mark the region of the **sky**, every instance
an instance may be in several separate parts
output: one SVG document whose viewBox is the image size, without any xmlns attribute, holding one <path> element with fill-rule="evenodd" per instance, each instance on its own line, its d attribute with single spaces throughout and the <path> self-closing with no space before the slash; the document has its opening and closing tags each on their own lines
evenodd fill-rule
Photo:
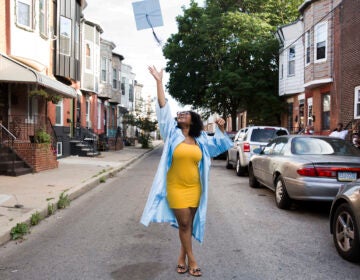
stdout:
<svg viewBox="0 0 360 280">
<path fill-rule="evenodd" d="M 83 12 L 86 19 L 99 24 L 104 31 L 101 36 L 104 39 L 113 42 L 116 46 L 114 52 L 120 54 L 124 57 L 123 63 L 131 66 L 137 82 L 143 85 L 142 93 L 144 98 L 149 95 L 156 96 L 156 85 L 154 79 L 149 73 L 147 69 L 149 65 L 154 65 L 157 69 L 165 68 L 166 61 L 162 53 L 162 49 L 154 38 L 151 29 L 137 30 L 134 16 L 132 3 L 137 2 L 142 0 L 87 0 L 87 6 Z M 171 34 L 177 33 L 176 15 L 183 15 L 182 7 L 188 7 L 191 0 L 160 0 L 160 4 L 164 26 L 153 28 L 158 37 L 164 44 Z M 178 104 L 166 93 L 173 107 L 177 107 L 172 111 L 176 111 L 183 108 Z M 169 78 L 168 74 L 164 72 L 164 76 L 163 83 L 166 84 Z M 203 3 L 203 0 L 198 0 L 197 3 Z"/>
</svg>

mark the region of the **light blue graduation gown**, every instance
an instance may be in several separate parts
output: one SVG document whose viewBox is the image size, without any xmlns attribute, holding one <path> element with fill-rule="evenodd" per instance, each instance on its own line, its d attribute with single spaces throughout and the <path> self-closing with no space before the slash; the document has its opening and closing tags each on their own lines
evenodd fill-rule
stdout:
<svg viewBox="0 0 360 280">
<path fill-rule="evenodd" d="M 178 228 L 178 225 L 174 213 L 169 207 L 166 197 L 166 186 L 167 174 L 172 162 L 173 152 L 178 144 L 184 141 L 185 138 L 180 128 L 177 127 L 177 123 L 172 115 L 168 101 L 164 107 L 160 108 L 158 102 L 156 102 L 156 112 L 161 135 L 164 140 L 163 152 L 152 185 L 140 222 L 146 226 L 153 222 L 161 223 L 166 222 Z M 208 195 L 208 180 L 211 161 L 211 157 L 214 157 L 228 150 L 233 144 L 232 140 L 224 133 L 222 133 L 217 127 L 214 136 L 208 136 L 203 130 L 200 136 L 195 139 L 202 152 L 202 158 L 199 165 L 200 178 L 202 189 L 199 205 L 198 209 L 194 218 L 192 234 L 197 241 L 203 242 L 205 226 Z"/>
</svg>

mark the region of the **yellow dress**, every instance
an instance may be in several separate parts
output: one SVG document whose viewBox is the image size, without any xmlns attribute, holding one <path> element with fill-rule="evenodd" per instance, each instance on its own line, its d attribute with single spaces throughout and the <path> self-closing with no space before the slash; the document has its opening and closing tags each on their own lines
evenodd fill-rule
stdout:
<svg viewBox="0 0 360 280">
<path fill-rule="evenodd" d="M 198 164 L 202 157 L 202 153 L 198 145 L 187 144 L 182 141 L 175 149 L 173 155 L 172 164 L 167 174 L 167 198 L 170 208 L 175 209 L 193 207 L 198 207 L 201 193 L 201 185 Z"/>
</svg>

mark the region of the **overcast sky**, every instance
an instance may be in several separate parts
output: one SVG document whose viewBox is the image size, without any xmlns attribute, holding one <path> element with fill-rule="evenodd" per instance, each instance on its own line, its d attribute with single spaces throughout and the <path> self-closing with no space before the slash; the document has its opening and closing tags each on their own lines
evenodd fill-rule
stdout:
<svg viewBox="0 0 360 280">
<path fill-rule="evenodd" d="M 166 61 L 162 54 L 162 50 L 154 38 L 151 29 L 141 30 L 137 31 L 133 11 L 132 3 L 140 0 L 87 0 L 87 6 L 83 12 L 87 20 L 97 23 L 101 26 L 104 32 L 102 38 L 113 42 L 116 46 L 114 52 L 118 53 L 124 56 L 124 63 L 132 66 L 136 79 L 139 83 L 144 85 L 142 93 L 145 98 L 148 95 L 155 96 L 156 89 L 154 80 L 147 70 L 148 65 L 155 65 L 157 68 L 166 67 Z M 155 27 L 154 29 L 159 39 L 165 43 L 168 37 L 172 34 L 177 32 L 176 16 L 182 14 L 182 6 L 188 7 L 191 0 L 160 0 L 160 4 L 164 25 L 160 27 Z M 168 76 L 165 72 L 164 86 L 168 79 Z M 199 0 L 199 4 L 204 2 Z"/>
</svg>

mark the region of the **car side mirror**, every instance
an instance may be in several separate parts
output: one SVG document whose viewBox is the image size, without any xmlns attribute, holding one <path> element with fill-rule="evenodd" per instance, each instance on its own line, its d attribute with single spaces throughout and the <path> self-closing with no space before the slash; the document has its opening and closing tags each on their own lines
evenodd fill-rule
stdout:
<svg viewBox="0 0 360 280">
<path fill-rule="evenodd" d="M 254 154 L 261 154 L 262 150 L 262 148 L 255 148 L 253 151 Z"/>
</svg>

